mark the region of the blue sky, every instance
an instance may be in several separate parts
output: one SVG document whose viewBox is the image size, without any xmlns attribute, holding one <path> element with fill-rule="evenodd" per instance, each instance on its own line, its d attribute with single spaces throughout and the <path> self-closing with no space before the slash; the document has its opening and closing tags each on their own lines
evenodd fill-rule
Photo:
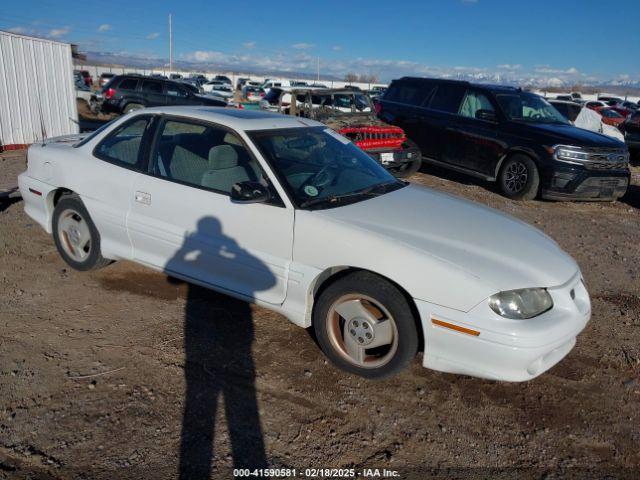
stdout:
<svg viewBox="0 0 640 480">
<path fill-rule="evenodd" d="M 568 81 L 589 81 L 619 79 L 640 80 L 640 0 L 541 0 L 533 1 L 511 0 L 335 1 L 309 2 L 299 1 L 255 2 L 198 2 L 191 0 L 172 2 L 157 0 L 83 2 L 62 0 L 5 1 L 0 13 L 0 29 L 52 37 L 80 44 L 81 50 L 129 53 L 146 57 L 168 58 L 168 14 L 172 12 L 174 23 L 174 57 L 178 59 L 264 68 L 315 71 L 318 56 L 322 72 L 340 76 L 349 71 L 375 75 L 385 80 L 402 74 L 441 75 L 497 73 L 525 78 L 558 78 Z"/>
</svg>

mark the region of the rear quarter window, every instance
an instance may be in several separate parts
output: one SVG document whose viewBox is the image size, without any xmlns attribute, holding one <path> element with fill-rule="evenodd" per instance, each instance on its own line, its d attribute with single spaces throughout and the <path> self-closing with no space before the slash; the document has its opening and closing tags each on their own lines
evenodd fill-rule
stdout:
<svg viewBox="0 0 640 480">
<path fill-rule="evenodd" d="M 451 113 L 458 113 L 463 96 L 465 92 L 465 87 L 458 85 L 439 85 L 429 105 L 430 109 Z"/>
<path fill-rule="evenodd" d="M 387 90 L 384 95 L 385 100 L 416 106 L 421 106 L 427 102 L 436 87 L 433 84 L 425 82 L 403 82 L 392 84 Z"/>
<path fill-rule="evenodd" d="M 126 79 L 121 80 L 118 86 L 119 89 L 124 90 L 130 90 L 128 91 L 136 90 L 138 85 L 138 80 L 136 79 L 124 78 Z"/>
</svg>

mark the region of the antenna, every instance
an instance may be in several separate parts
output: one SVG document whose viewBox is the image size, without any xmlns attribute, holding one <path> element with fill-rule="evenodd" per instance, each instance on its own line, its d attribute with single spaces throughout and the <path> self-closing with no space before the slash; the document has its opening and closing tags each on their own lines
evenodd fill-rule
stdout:
<svg viewBox="0 0 640 480">
<path fill-rule="evenodd" d="M 169 17 L 169 67 L 170 73 L 173 69 L 173 44 L 172 23 L 172 15 L 170 12 Z"/>
</svg>

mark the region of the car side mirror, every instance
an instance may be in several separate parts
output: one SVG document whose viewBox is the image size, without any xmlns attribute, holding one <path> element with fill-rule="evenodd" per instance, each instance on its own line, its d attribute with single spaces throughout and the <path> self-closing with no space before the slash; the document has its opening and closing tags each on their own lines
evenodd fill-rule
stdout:
<svg viewBox="0 0 640 480">
<path fill-rule="evenodd" d="M 265 203 L 271 199 L 271 194 L 268 188 L 259 182 L 247 181 L 240 182 L 233 185 L 230 194 L 231 201 L 237 203 Z"/>
<path fill-rule="evenodd" d="M 477 111 L 476 110 L 475 118 L 481 120 L 492 122 L 496 122 L 497 118 L 495 112 L 491 110 L 481 109 Z"/>
</svg>

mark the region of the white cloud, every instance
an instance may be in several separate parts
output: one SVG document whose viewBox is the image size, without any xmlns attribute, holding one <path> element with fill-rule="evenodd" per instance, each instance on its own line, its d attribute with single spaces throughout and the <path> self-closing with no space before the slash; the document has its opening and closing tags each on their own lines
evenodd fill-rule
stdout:
<svg viewBox="0 0 640 480">
<path fill-rule="evenodd" d="M 105 32 L 109 31 L 112 27 L 110 24 L 101 24 L 98 28 L 98 32 Z"/>
<path fill-rule="evenodd" d="M 49 30 L 48 35 L 50 37 L 55 39 L 66 36 L 71 31 L 70 27 L 66 26 L 63 27 Z"/>
<path fill-rule="evenodd" d="M 256 46 L 256 42 L 254 41 L 250 41 L 242 44 L 243 47 L 247 49 L 252 49 Z"/>
<path fill-rule="evenodd" d="M 301 50 L 313 48 L 316 45 L 307 43 L 301 42 L 292 45 L 292 48 Z"/>
<path fill-rule="evenodd" d="M 9 32 L 17 34 L 23 34 L 28 33 L 28 30 L 26 28 L 19 26 L 15 27 L 12 27 L 8 29 Z"/>
<path fill-rule="evenodd" d="M 521 70 L 523 65 L 519 64 L 500 64 L 502 65 L 497 65 L 497 69 L 501 70 L 514 71 Z"/>
<path fill-rule="evenodd" d="M 332 48 L 333 51 L 340 51 L 342 50 L 342 46 L 340 45 L 334 45 Z"/>
<path fill-rule="evenodd" d="M 148 34 L 145 39 L 152 40 L 159 38 L 159 33 L 155 32 Z"/>
<path fill-rule="evenodd" d="M 552 68 L 548 65 L 535 65 L 534 71 L 538 73 L 551 74 L 556 74 L 577 75 L 580 73 L 575 67 L 571 67 L 566 69 L 562 69 Z"/>
</svg>

